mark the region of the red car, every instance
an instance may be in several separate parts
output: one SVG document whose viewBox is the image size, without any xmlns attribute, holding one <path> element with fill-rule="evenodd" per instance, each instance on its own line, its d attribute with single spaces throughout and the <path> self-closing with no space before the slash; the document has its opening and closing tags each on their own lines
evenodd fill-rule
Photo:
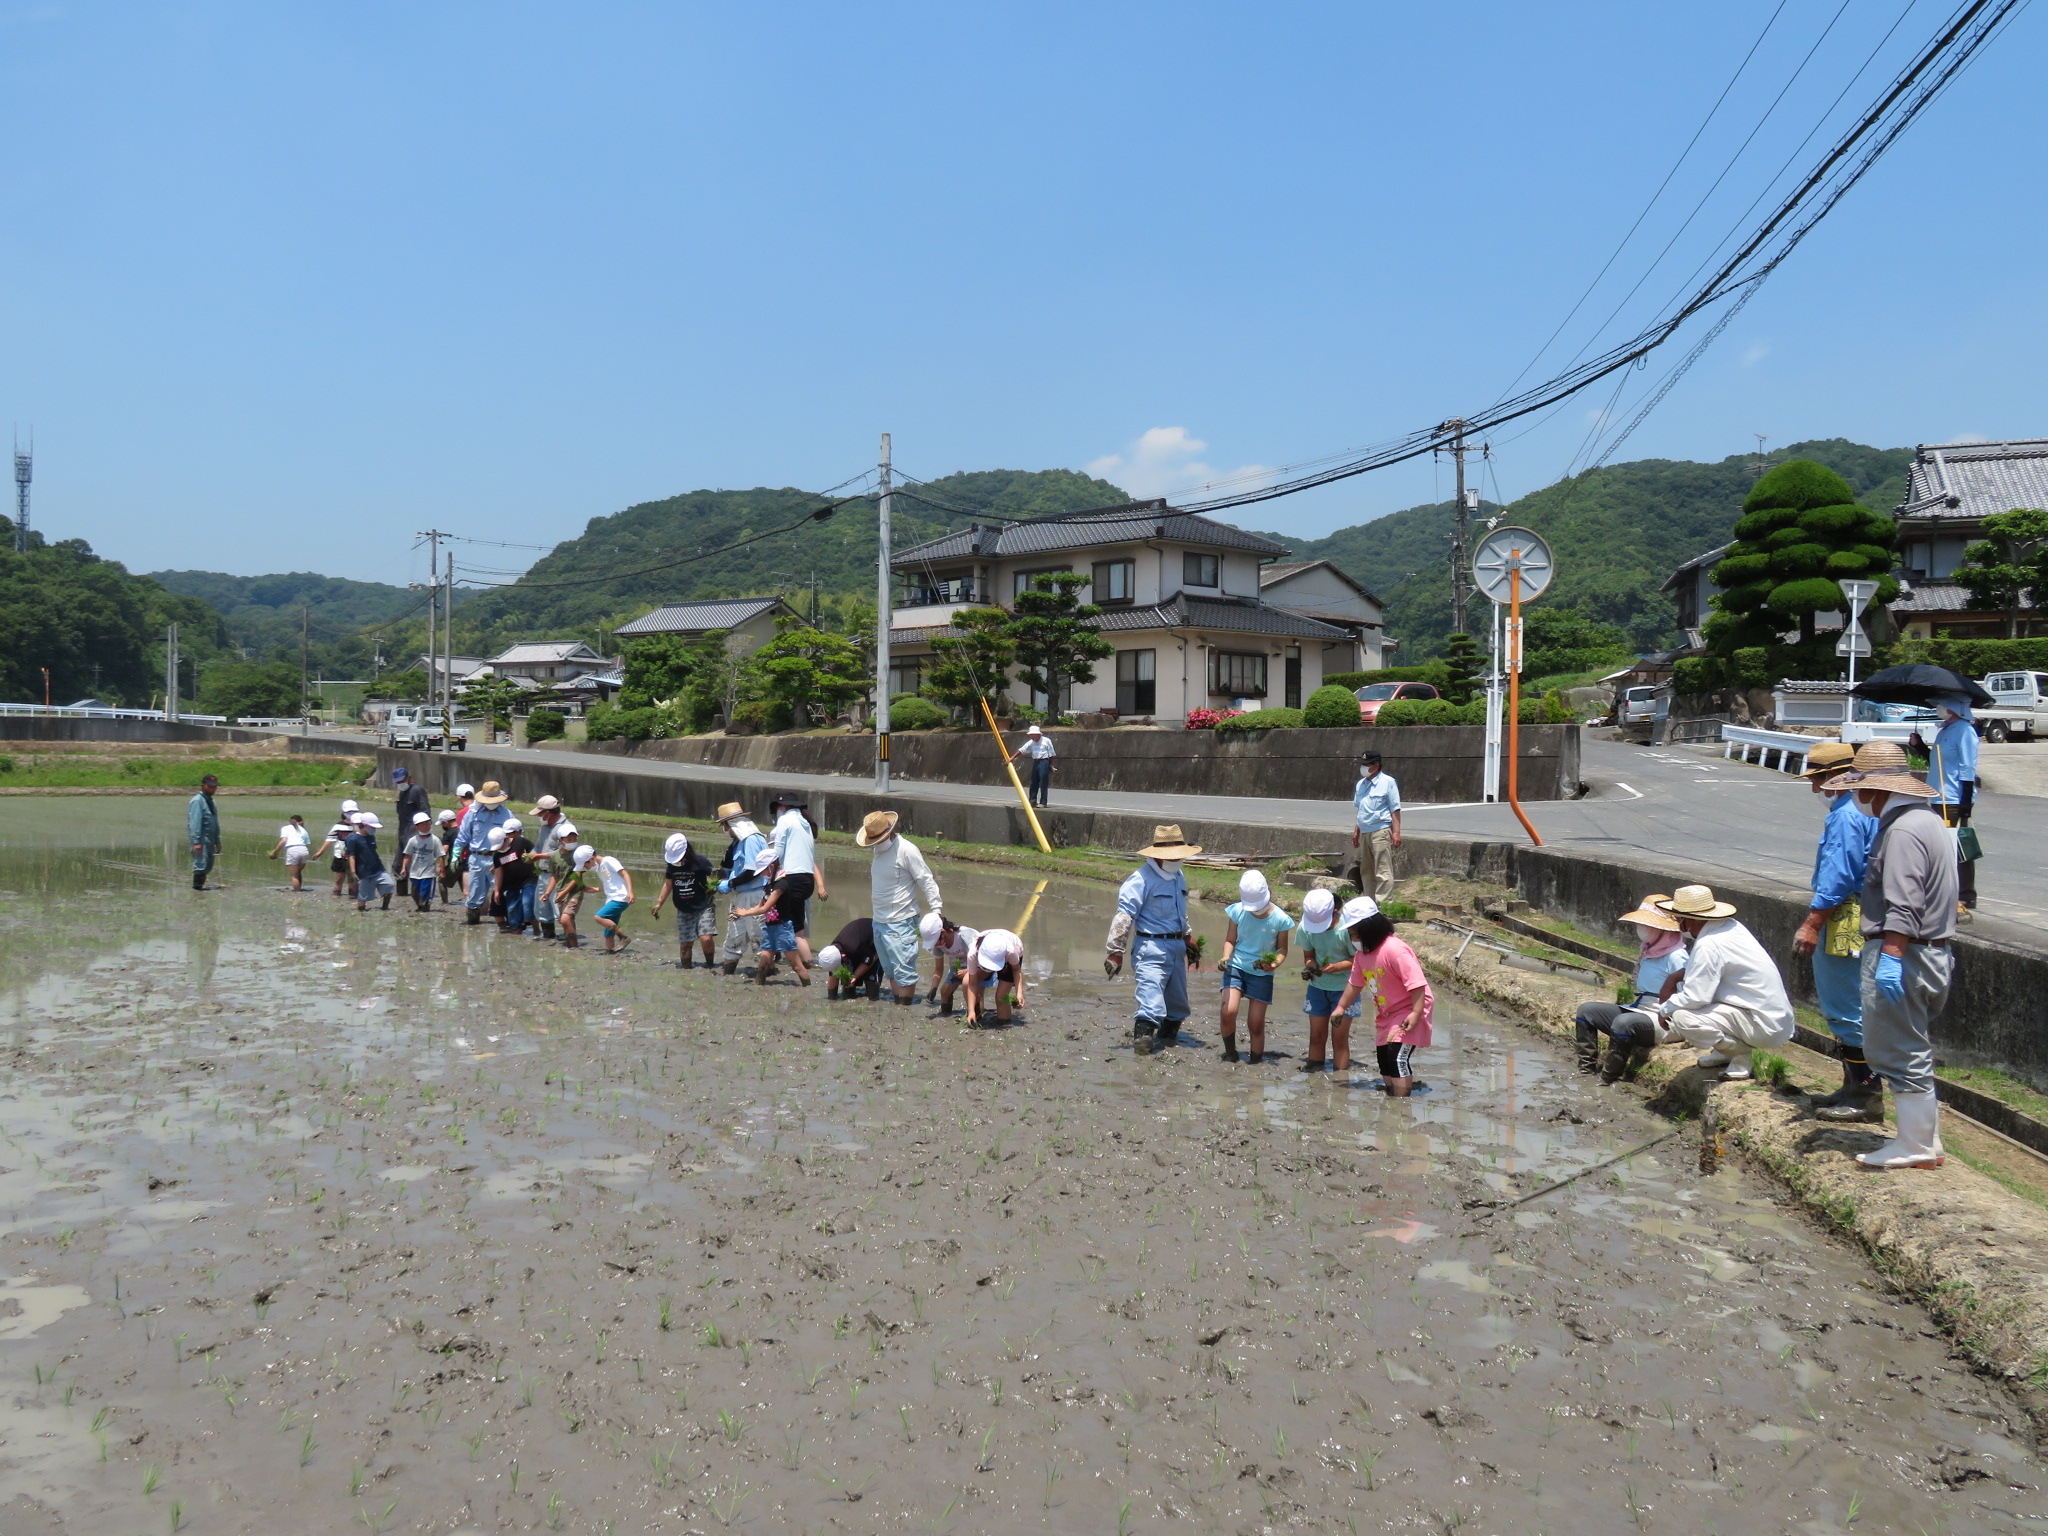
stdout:
<svg viewBox="0 0 2048 1536">
<path fill-rule="evenodd" d="M 1360 704 L 1361 724 L 1373 725 L 1381 706 L 1392 700 L 1433 700 L 1442 697 L 1433 685 L 1419 682 L 1401 682 L 1370 685 L 1357 689 L 1355 695 Z"/>
</svg>

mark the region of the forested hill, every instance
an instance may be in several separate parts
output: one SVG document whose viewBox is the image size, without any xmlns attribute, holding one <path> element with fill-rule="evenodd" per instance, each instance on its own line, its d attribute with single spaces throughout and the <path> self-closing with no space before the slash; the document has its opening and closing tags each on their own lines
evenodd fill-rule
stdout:
<svg viewBox="0 0 2048 1536">
<path fill-rule="evenodd" d="M 200 599 L 222 615 L 229 644 L 257 661 L 298 661 L 303 625 L 315 661 L 344 668 L 368 664 L 366 628 L 390 625 L 423 606 L 424 594 L 398 586 L 299 572 L 249 576 L 195 570 L 154 572 L 149 577 L 171 592 Z"/>
<path fill-rule="evenodd" d="M 1543 603 L 1574 606 L 1593 619 L 1621 626 L 1640 650 L 1663 649 L 1677 641 L 1671 598 L 1659 589 L 1676 566 L 1730 539 L 1741 501 L 1757 476 L 1755 455 L 1735 455 L 1715 463 L 1652 459 L 1612 465 L 1561 481 L 1508 505 L 1504 521 L 1534 528 L 1552 545 L 1559 574 Z M 1400 639 L 1402 661 L 1435 656 L 1450 628 L 1449 553 L 1454 507 L 1447 502 L 1412 507 L 1308 542 L 1269 534 L 1296 549 L 1298 558 L 1327 558 L 1386 601 L 1389 633 Z M 1902 499 L 1911 450 L 1874 448 L 1842 439 L 1798 443 L 1770 453 L 1771 463 L 1805 457 L 1829 466 L 1849 480 L 1864 504 L 1887 514 Z M 1488 503 L 1483 518 L 1502 510 Z"/>
<path fill-rule="evenodd" d="M 592 519 L 580 537 L 559 545 L 511 586 L 481 592 L 456 607 L 457 649 L 485 655 L 513 640 L 581 637 L 597 644 L 598 634 L 662 604 L 698 598 L 782 594 L 801 608 L 814 582 L 826 598 L 872 597 L 876 577 L 877 511 L 872 500 L 849 502 L 825 522 L 809 522 L 782 536 L 687 563 L 679 562 L 797 520 L 824 503 L 813 493 L 788 488 L 700 490 Z M 936 510 L 918 497 L 969 513 L 1022 516 L 1111 504 L 1128 499 L 1116 485 L 1075 472 L 1057 470 L 961 472 L 899 492 L 891 512 L 897 549 L 964 525 L 971 519 Z"/>
</svg>

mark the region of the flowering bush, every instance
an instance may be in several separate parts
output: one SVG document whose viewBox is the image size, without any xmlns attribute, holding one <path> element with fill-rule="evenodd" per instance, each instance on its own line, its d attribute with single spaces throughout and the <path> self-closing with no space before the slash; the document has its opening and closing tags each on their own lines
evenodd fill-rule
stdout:
<svg viewBox="0 0 2048 1536">
<path fill-rule="evenodd" d="M 1231 719 L 1245 712 L 1236 710 L 1218 710 L 1206 708 L 1197 708 L 1190 711 L 1186 719 L 1186 729 L 1191 731 L 1196 730 L 1213 729 L 1223 720 Z"/>
</svg>

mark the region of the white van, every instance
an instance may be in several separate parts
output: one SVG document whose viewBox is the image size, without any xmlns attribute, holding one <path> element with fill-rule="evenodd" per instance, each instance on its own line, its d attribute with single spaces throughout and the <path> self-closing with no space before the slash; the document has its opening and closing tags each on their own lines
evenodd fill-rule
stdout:
<svg viewBox="0 0 2048 1536">
<path fill-rule="evenodd" d="M 2012 671 L 1990 675 L 1980 680 L 1980 685 L 1993 696 L 1994 705 L 1978 707 L 1974 712 L 1984 739 L 1993 742 L 2032 739 L 2048 720 L 2048 672 Z"/>
</svg>

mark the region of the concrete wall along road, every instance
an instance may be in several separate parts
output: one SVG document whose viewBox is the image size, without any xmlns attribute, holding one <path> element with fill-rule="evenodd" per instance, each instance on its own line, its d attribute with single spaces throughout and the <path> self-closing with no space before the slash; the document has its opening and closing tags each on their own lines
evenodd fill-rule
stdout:
<svg viewBox="0 0 2048 1536">
<path fill-rule="evenodd" d="M 1409 803 L 1469 803 L 1483 798 L 1483 731 L 1476 727 L 1359 728 L 1351 729 L 1284 729 L 1253 733 L 1063 729 L 1050 732 L 1058 750 L 1057 788 L 1342 801 L 1352 795 L 1359 754 L 1378 749 Z M 873 769 L 873 739 L 865 735 L 803 735 L 590 743 L 585 752 L 756 771 L 770 778 L 787 773 L 867 776 Z M 987 732 L 921 731 L 896 733 L 891 740 L 894 772 L 903 779 L 950 783 L 1001 784 L 1004 774 Z M 1581 757 L 1578 725 L 1524 727 L 1521 732 L 1520 793 L 1528 801 L 1569 798 L 1577 793 Z"/>
</svg>

